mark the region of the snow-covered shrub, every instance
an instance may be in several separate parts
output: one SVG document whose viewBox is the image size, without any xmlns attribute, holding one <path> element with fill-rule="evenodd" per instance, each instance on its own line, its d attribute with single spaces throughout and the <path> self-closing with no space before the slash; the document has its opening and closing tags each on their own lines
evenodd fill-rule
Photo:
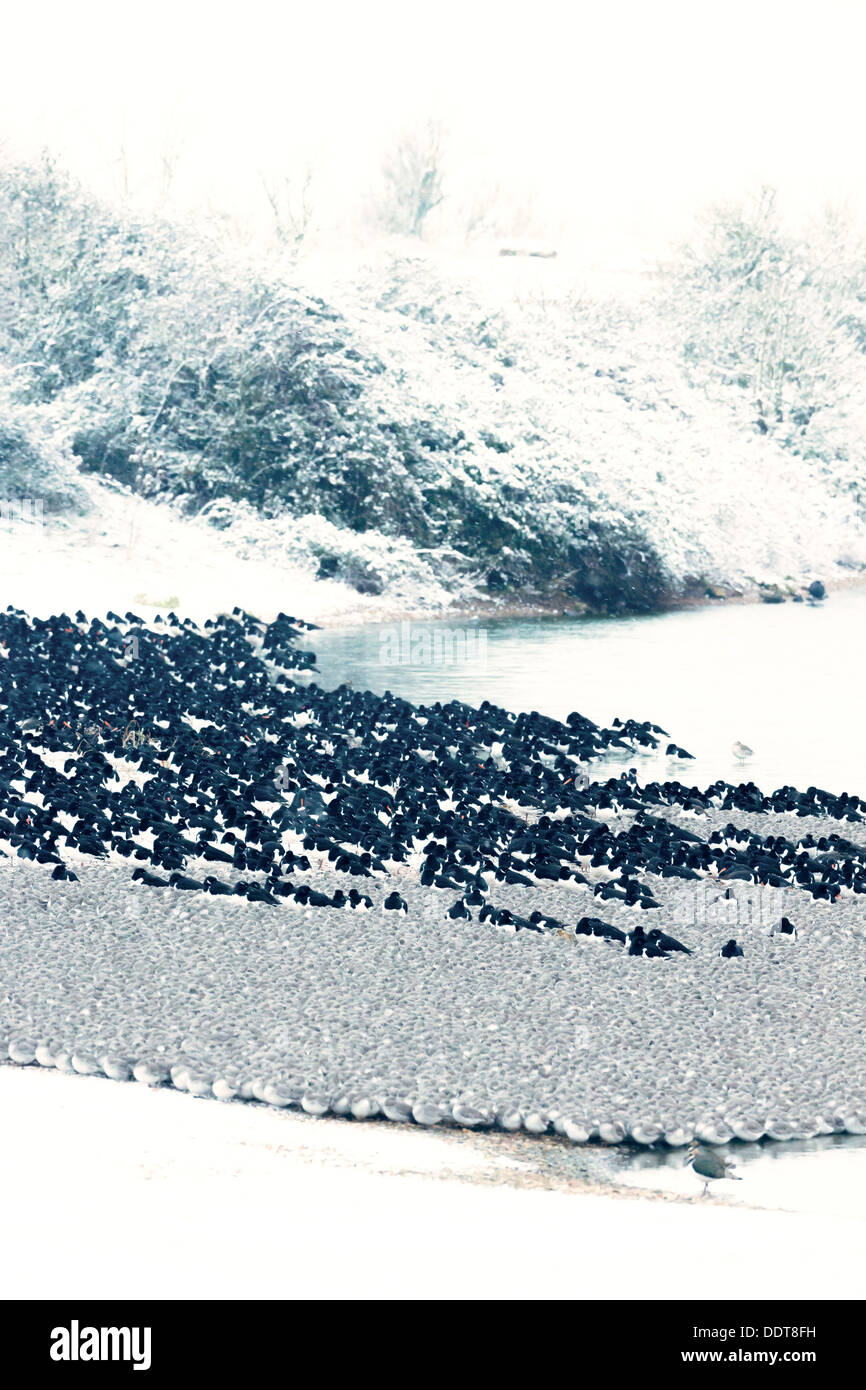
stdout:
<svg viewBox="0 0 866 1390">
<path fill-rule="evenodd" d="M 124 363 L 136 328 L 136 307 L 146 297 L 165 293 L 165 283 L 146 228 L 116 220 L 46 160 L 39 168 L 0 167 L 0 277 L 6 310 L 0 347 L 28 372 L 21 380 L 20 398 L 36 401 L 50 400 L 65 388 L 87 380 L 104 365 Z"/>
<path fill-rule="evenodd" d="M 792 587 L 810 570 L 866 560 L 864 535 L 838 471 L 788 447 L 781 433 L 759 434 L 742 408 L 742 391 L 718 389 L 688 376 L 681 353 L 684 326 L 666 286 L 635 283 L 627 296 L 590 294 L 556 263 L 518 268 L 521 276 L 494 275 L 480 258 L 377 253 L 330 285 L 329 297 L 388 366 L 368 387 L 386 416 L 459 421 L 468 446 L 459 459 L 460 471 L 502 524 L 499 537 L 504 567 L 492 576 L 506 594 L 520 588 L 513 576 L 546 565 L 557 575 L 558 594 L 611 610 L 611 591 L 633 607 L 656 605 L 670 593 L 704 594 L 709 584 L 748 587 L 765 581 Z M 451 492 L 455 465 L 448 456 L 442 484 Z M 862 420 L 850 437 L 862 443 L 866 430 Z"/>
<path fill-rule="evenodd" d="M 696 240 L 661 274 L 664 306 L 679 337 L 688 382 L 735 408 L 745 427 L 773 437 L 785 448 L 825 467 L 839 490 L 859 492 L 863 479 L 864 428 L 866 411 L 866 246 L 840 218 L 829 216 L 807 241 L 783 230 L 772 191 L 765 189 L 759 198 L 745 205 L 714 208 L 707 216 Z"/>
<path fill-rule="evenodd" d="M 174 497 L 195 512 L 216 498 L 252 504 L 266 515 L 316 516 L 347 533 L 406 540 L 455 585 L 540 599 L 558 592 L 601 608 L 653 608 L 665 590 L 664 575 L 651 547 L 622 513 L 612 520 L 601 507 L 590 517 L 590 496 L 577 479 L 563 476 L 541 491 L 538 473 L 504 461 L 512 446 L 490 418 L 473 409 L 471 429 L 465 429 L 460 404 L 443 401 L 413 378 L 421 363 L 402 364 L 392 356 L 393 319 L 383 290 L 382 334 L 372 334 L 353 304 L 345 314 L 266 267 L 242 265 L 189 231 L 118 216 L 95 204 L 49 165 L 38 170 L 6 170 L 0 180 L 0 271 L 15 304 L 2 348 L 14 368 L 19 401 L 41 405 L 54 430 L 68 439 L 84 470 L 109 475 L 150 495 Z M 347 543 L 319 558 L 320 573 L 333 569 L 360 590 L 375 591 L 382 581 L 374 563 Z M 433 311 L 424 281 L 414 287 L 424 302 L 415 307 L 404 302 L 414 271 L 410 262 L 407 281 L 394 290 L 396 312 L 449 321 L 449 307 Z M 466 351 L 484 356 L 495 349 L 497 326 L 480 318 L 470 326 Z M 448 336 L 441 346 L 460 357 L 465 348 Z"/>
<path fill-rule="evenodd" d="M 78 479 L 74 461 L 36 428 L 29 428 L 25 412 L 4 407 L 0 400 L 0 499 L 7 504 L 27 505 L 31 514 L 58 513 L 66 510 L 85 511 L 88 505 L 87 496 Z"/>
</svg>

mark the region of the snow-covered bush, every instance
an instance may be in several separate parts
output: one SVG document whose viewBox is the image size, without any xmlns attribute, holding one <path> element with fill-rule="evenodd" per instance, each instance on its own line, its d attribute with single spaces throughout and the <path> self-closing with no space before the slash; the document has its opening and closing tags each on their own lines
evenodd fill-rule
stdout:
<svg viewBox="0 0 866 1390">
<path fill-rule="evenodd" d="M 759 198 L 745 205 L 714 208 L 706 217 L 697 237 L 662 274 L 661 287 L 665 308 L 679 335 L 688 382 L 733 406 L 746 427 L 773 436 L 785 448 L 825 466 L 839 490 L 854 491 L 859 505 L 863 475 L 866 405 L 866 245 L 840 217 L 828 216 L 807 241 L 783 230 L 772 190 L 765 189 Z"/>
<path fill-rule="evenodd" d="M 789 448 L 783 432 L 759 433 L 743 410 L 742 392 L 689 378 L 681 350 L 687 318 L 666 284 L 633 285 L 628 295 L 597 297 L 578 288 L 567 269 L 551 263 L 515 268 L 521 275 L 492 274 L 480 258 L 450 258 L 416 250 L 412 256 L 377 253 L 330 285 L 329 297 L 389 367 L 369 386 L 384 413 L 458 420 L 472 450 L 461 456 L 462 472 L 472 476 L 477 492 L 496 500 L 503 521 L 516 520 L 515 536 L 501 537 L 506 593 L 519 588 L 510 575 L 549 562 L 564 597 L 568 588 L 594 608 L 611 605 L 605 595 L 617 586 L 633 605 L 663 601 L 668 593 L 703 595 L 709 586 L 751 587 L 763 583 L 793 587 L 811 570 L 860 565 L 866 560 L 863 529 L 838 466 Z M 848 420 L 853 455 L 861 461 L 866 422 Z M 537 540 L 544 555 L 531 554 Z"/>
<path fill-rule="evenodd" d="M 51 401 L 61 390 L 89 379 L 106 363 L 121 364 L 128 358 L 135 330 L 136 308 L 146 297 L 164 294 L 167 284 L 146 228 L 115 219 L 46 160 L 39 168 L 0 167 L 0 281 L 5 299 L 0 348 L 21 368 L 20 396 L 33 401 Z"/>
<path fill-rule="evenodd" d="M 424 390 L 392 355 L 393 315 L 380 314 L 387 336 L 372 335 L 352 304 L 344 314 L 268 269 L 234 261 L 196 235 L 155 221 L 144 223 L 110 214 L 49 166 L 36 170 L 6 170 L 0 179 L 1 273 L 14 305 L 2 348 L 15 373 L 19 401 L 42 406 L 53 427 L 69 441 L 84 470 L 107 474 L 150 495 L 174 497 L 194 512 L 216 498 L 251 503 L 267 515 L 317 516 L 346 533 L 407 540 L 441 573 L 464 587 L 469 576 L 484 591 L 541 599 L 557 592 L 600 608 L 653 608 L 665 590 L 664 576 L 651 548 L 624 516 L 590 515 L 589 497 L 577 480 L 564 478 L 541 494 L 537 474 L 490 464 L 511 447 L 499 441 L 495 419 L 473 414 L 472 429 L 464 428 L 461 409 Z M 322 555 L 321 572 L 335 571 L 364 591 L 380 584 L 375 568 L 346 541 L 341 555 Z M 482 354 L 493 338 L 478 327 Z"/>
<path fill-rule="evenodd" d="M 26 419 L 26 412 L 3 406 L 0 401 L 0 498 L 6 506 L 32 516 L 73 510 L 79 512 L 86 511 L 88 504 L 86 493 L 79 483 L 74 461 Z"/>
</svg>

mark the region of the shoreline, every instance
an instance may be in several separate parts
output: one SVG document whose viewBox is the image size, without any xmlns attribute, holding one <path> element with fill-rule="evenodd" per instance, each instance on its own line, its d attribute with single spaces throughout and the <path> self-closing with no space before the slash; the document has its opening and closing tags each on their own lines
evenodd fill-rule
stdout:
<svg viewBox="0 0 866 1390">
<path fill-rule="evenodd" d="M 610 1191 L 540 1178 L 519 1155 L 491 1153 L 493 1146 L 399 1127 L 325 1121 L 235 1105 L 201 1105 L 142 1085 L 103 1087 L 89 1077 L 47 1077 L 43 1070 L 0 1066 L 0 1102 L 16 1141 L 5 1162 L 6 1179 L 18 1197 L 6 1221 L 0 1292 L 6 1298 L 294 1298 L 639 1298 L 660 1287 L 668 1298 L 692 1298 L 697 1281 L 703 1298 L 763 1297 L 769 1280 L 777 1297 L 860 1297 L 864 1279 L 852 1256 L 866 1231 L 862 1215 L 824 1216 L 632 1188 Z"/>
<path fill-rule="evenodd" d="M 363 595 L 337 579 L 317 579 L 312 568 L 301 556 L 290 554 L 276 536 L 265 531 L 258 542 L 240 526 L 222 531 L 122 487 L 90 476 L 80 479 L 89 500 L 89 511 L 48 517 L 41 527 L 7 524 L 3 529 L 5 599 L 44 619 L 60 605 L 104 613 L 108 606 L 146 610 L 151 617 L 172 610 L 200 620 L 237 604 L 267 621 L 286 608 L 327 629 L 354 628 L 374 623 L 417 622 L 540 620 L 630 621 L 726 604 L 756 604 L 762 601 L 761 586 L 718 585 L 722 598 L 699 592 L 671 594 L 653 610 L 604 614 L 564 595 L 523 601 L 518 595 L 461 602 L 417 573 L 401 573 L 381 595 Z M 821 572 L 831 600 L 833 593 L 866 587 L 866 572 L 846 569 L 838 574 Z M 805 592 L 812 577 L 779 579 L 778 592 Z M 107 588 L 113 593 L 110 602 L 103 600 Z"/>
<path fill-rule="evenodd" d="M 678 596 L 656 609 L 644 612 L 630 611 L 613 614 L 566 608 L 554 603 L 491 602 L 437 609 L 402 609 L 383 613 L 352 609 L 321 620 L 318 624 L 322 629 L 339 630 L 375 624 L 383 625 L 400 622 L 435 623 L 457 620 L 467 621 L 529 619 L 570 620 L 592 622 L 631 621 L 656 618 L 684 611 L 697 611 L 725 606 L 757 606 L 765 601 L 759 589 L 744 591 L 733 591 L 723 596 Z M 814 604 L 832 601 L 833 593 L 866 590 L 866 573 L 859 573 L 847 579 L 835 579 L 822 600 L 812 600 Z M 807 583 L 797 591 L 807 603 Z M 792 592 L 787 592 L 784 601 L 788 603 L 795 602 Z"/>
<path fill-rule="evenodd" d="M 298 1108 L 281 1108 L 253 1098 L 222 1099 L 220 1108 L 257 1115 L 266 1114 L 323 1139 L 332 1138 L 332 1126 L 339 1126 L 341 1142 L 333 1145 L 334 1151 L 354 1141 L 354 1135 L 363 1130 L 371 1149 L 389 1145 L 392 1140 L 411 1154 L 410 1144 L 418 1143 L 422 1151 L 434 1143 L 452 1159 L 432 1169 L 430 1175 L 440 1181 L 480 1182 L 637 1201 L 648 1200 L 702 1208 L 714 1206 L 756 1211 L 765 1209 L 733 1196 L 729 1186 L 725 1195 L 716 1188 L 703 1197 L 695 1185 L 686 1193 L 624 1180 L 616 1174 L 619 1160 L 650 1154 L 667 1157 L 680 1156 L 685 1171 L 684 1150 L 642 1146 L 630 1140 L 614 1146 L 596 1138 L 585 1145 L 574 1145 L 564 1136 L 553 1133 L 540 1135 L 496 1129 L 469 1129 L 450 1122 L 431 1127 L 392 1121 L 382 1114 L 359 1120 L 347 1115 L 311 1115 Z M 150 1084 L 131 1078 L 124 1083 L 108 1076 L 57 1070 L 38 1062 L 22 1064 L 7 1058 L 0 1061 L 0 1096 L 8 1086 L 4 1079 L 5 1071 L 54 1076 L 66 1082 L 97 1082 L 139 1093 L 184 1097 L 182 1104 L 211 1098 L 192 1094 L 170 1083 Z M 766 1146 L 777 1149 L 779 1141 L 763 1140 L 759 1146 L 734 1139 L 731 1153 Z M 622 1172 L 653 1171 L 623 1167 Z"/>
</svg>

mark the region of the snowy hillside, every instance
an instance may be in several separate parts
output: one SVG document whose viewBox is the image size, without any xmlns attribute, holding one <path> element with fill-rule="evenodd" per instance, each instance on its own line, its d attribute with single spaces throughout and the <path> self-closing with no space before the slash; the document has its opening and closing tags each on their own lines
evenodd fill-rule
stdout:
<svg viewBox="0 0 866 1390">
<path fill-rule="evenodd" d="M 412 256 L 381 255 L 367 267 L 329 285 L 329 300 L 359 324 L 359 331 L 391 367 L 372 384 L 384 409 L 394 413 L 437 409 L 486 446 L 472 454 L 486 489 L 510 500 L 516 492 L 529 499 L 533 520 L 552 535 L 597 524 L 621 536 L 640 536 L 646 552 L 657 557 L 665 585 L 675 592 L 705 592 L 707 584 L 742 587 L 795 585 L 812 572 L 859 569 L 866 559 L 861 490 L 866 458 L 866 363 L 860 346 L 845 365 L 858 389 L 835 414 L 836 435 L 823 451 L 792 447 L 791 437 L 757 429 L 725 381 L 691 380 L 681 361 L 681 326 L 671 321 L 652 281 L 620 283 L 599 300 L 581 289 L 574 270 L 536 261 L 531 276 L 513 279 L 468 256 L 447 258 L 417 251 Z"/>
<path fill-rule="evenodd" d="M 485 602 L 607 612 L 654 610 L 683 596 L 770 586 L 788 590 L 866 567 L 861 489 L 866 413 L 864 276 L 854 251 L 834 278 L 823 269 L 822 250 L 785 244 L 765 208 L 757 225 L 722 221 L 702 258 L 684 259 L 659 281 L 603 288 L 566 260 L 499 257 L 495 247 L 459 253 L 388 242 L 366 255 L 248 258 L 203 232 L 125 217 L 104 208 L 48 167 L 0 170 L 0 288 L 7 311 L 0 322 L 0 496 L 44 498 L 45 512 L 70 519 L 88 505 L 78 472 L 106 476 L 135 493 L 224 532 L 230 543 L 395 610 Z"/>
</svg>

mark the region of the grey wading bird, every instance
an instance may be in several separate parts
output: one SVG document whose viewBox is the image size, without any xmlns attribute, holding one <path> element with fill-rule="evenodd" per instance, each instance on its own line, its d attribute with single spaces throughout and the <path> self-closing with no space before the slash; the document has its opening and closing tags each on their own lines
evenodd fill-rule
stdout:
<svg viewBox="0 0 866 1390">
<path fill-rule="evenodd" d="M 693 1170 L 704 1182 L 702 1196 L 706 1196 L 710 1181 L 724 1179 L 741 1180 L 733 1171 L 735 1166 L 732 1161 L 701 1145 L 696 1141 L 692 1141 L 687 1150 L 687 1166 L 691 1166 Z"/>
</svg>

